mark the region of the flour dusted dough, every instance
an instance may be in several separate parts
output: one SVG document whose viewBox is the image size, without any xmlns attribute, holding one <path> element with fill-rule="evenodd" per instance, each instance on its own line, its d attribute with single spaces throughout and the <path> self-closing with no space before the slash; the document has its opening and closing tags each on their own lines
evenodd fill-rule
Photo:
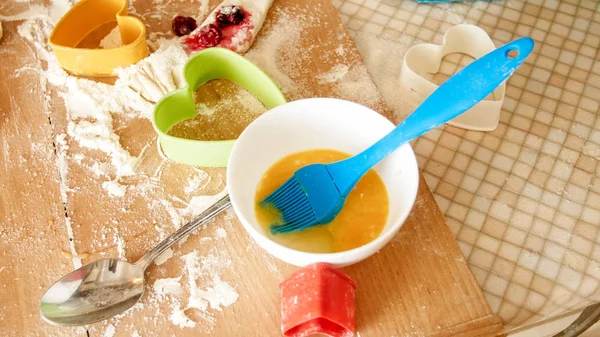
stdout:
<svg viewBox="0 0 600 337">
<path fill-rule="evenodd" d="M 224 6 L 236 6 L 240 7 L 251 14 L 250 21 L 250 25 L 248 26 L 242 24 L 230 40 L 224 40 L 216 46 L 227 48 L 238 53 L 243 53 L 247 51 L 253 43 L 256 36 L 262 27 L 267 13 L 273 2 L 273 0 L 225 0 L 214 9 L 197 29 L 189 35 L 192 36 L 198 32 L 201 28 L 210 24 L 215 24 L 216 20 L 216 15 Z"/>
<path fill-rule="evenodd" d="M 155 103 L 168 93 L 177 89 L 185 86 L 185 82 L 183 78 L 183 67 L 188 58 L 188 56 L 182 46 L 176 43 L 162 46 L 160 49 L 136 64 L 125 68 L 117 69 L 116 73 L 119 77 L 118 82 L 125 83 L 132 89 L 137 92 L 148 101 Z"/>
</svg>

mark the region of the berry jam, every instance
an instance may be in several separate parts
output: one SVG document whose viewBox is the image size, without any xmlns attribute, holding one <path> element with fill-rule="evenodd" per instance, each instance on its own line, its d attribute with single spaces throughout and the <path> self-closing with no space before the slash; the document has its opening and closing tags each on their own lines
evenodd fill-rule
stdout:
<svg viewBox="0 0 600 337">
<path fill-rule="evenodd" d="M 220 28 L 224 28 L 231 25 L 236 25 L 241 23 L 244 19 L 244 14 L 241 8 L 237 6 L 224 6 L 217 12 L 216 17 L 216 22 Z"/>
<path fill-rule="evenodd" d="M 221 42 L 222 38 L 222 34 L 221 30 L 218 26 L 213 24 L 209 24 L 209 25 L 202 27 L 197 33 L 192 36 L 188 37 L 185 41 L 189 48 L 193 50 L 197 50 L 216 46 Z"/>
<path fill-rule="evenodd" d="M 172 29 L 176 36 L 182 36 L 187 35 L 197 28 L 197 24 L 195 19 L 191 17 L 177 16 L 173 19 L 172 25 Z"/>
</svg>

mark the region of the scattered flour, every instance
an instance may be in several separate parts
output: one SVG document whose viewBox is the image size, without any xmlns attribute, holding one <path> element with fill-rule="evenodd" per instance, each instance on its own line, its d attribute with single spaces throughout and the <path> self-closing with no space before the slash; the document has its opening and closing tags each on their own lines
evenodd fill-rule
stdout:
<svg viewBox="0 0 600 337">
<path fill-rule="evenodd" d="M 170 218 L 174 228 L 178 228 L 180 227 L 182 222 L 182 218 L 180 214 L 170 201 L 165 199 L 163 199 L 159 201 L 159 202 L 167 212 Z"/>
<path fill-rule="evenodd" d="M 335 50 L 338 55 L 338 56 L 343 57 L 347 56 L 346 55 L 346 53 L 345 48 L 343 44 L 340 44 L 336 50 Z"/>
<path fill-rule="evenodd" d="M 278 268 L 275 263 L 275 259 L 274 257 L 265 255 L 264 260 L 264 262 L 269 270 L 278 276 L 280 280 L 283 280 L 284 279 L 284 275 L 282 273 Z"/>
<path fill-rule="evenodd" d="M 231 305 L 236 302 L 239 296 L 235 289 L 226 282 L 222 281 L 218 275 L 213 275 L 213 286 L 209 287 L 205 290 L 200 290 L 197 294 L 204 300 L 209 302 L 211 308 L 221 311 L 222 307 L 226 307 Z"/>
<path fill-rule="evenodd" d="M 192 320 L 185 314 L 184 310 L 178 308 L 174 310 L 173 311 L 169 318 L 172 323 L 182 328 L 193 328 L 196 326 L 196 322 Z"/>
<path fill-rule="evenodd" d="M 104 182 L 102 183 L 102 187 L 112 196 L 121 197 L 125 195 L 126 190 L 126 186 L 122 185 L 116 180 L 112 180 L 110 181 Z"/>
<path fill-rule="evenodd" d="M 236 290 L 219 276 L 218 271 L 231 265 L 231 261 L 223 258 L 212 255 L 201 258 L 195 250 L 181 257 L 184 262 L 188 281 L 188 288 L 189 296 L 187 306 L 183 309 L 179 301 L 173 301 L 171 310 L 172 312 L 169 318 L 172 323 L 183 328 L 190 327 L 195 327 L 197 322 L 186 313 L 194 309 L 194 317 L 199 317 L 210 322 L 214 319 L 209 309 L 221 311 L 223 307 L 229 306 L 235 303 L 239 296 Z M 165 289 L 169 289 L 172 294 L 183 290 L 179 278 L 172 279 L 163 279 L 158 285 L 155 281 L 155 290 L 161 294 L 165 294 Z M 212 285 L 203 289 L 199 287 L 197 281 L 203 274 L 207 274 L 211 277 Z"/>
<path fill-rule="evenodd" d="M 77 139 L 82 146 L 107 152 L 111 156 L 111 160 L 115 166 L 117 173 L 117 177 L 130 174 L 135 163 L 135 159 L 126 151 L 122 149 L 112 127 L 112 119 L 109 109 L 102 109 L 107 107 L 113 108 L 118 104 L 119 100 L 109 96 L 111 91 L 108 85 L 74 77 L 68 75 L 60 67 L 53 54 L 47 51 L 45 42 L 53 24 L 47 16 L 36 20 L 30 19 L 19 25 L 18 31 L 21 36 L 31 41 L 38 51 L 39 57 L 47 62 L 47 68 L 42 74 L 41 78 L 49 83 L 66 88 L 61 94 L 65 100 L 65 104 L 69 113 L 68 133 L 70 137 Z M 102 105 L 98 98 L 104 96 L 104 102 L 109 104 Z M 121 98 L 121 101 L 133 102 L 127 98 Z M 62 182 L 66 183 L 66 176 Z M 89 91 L 94 88 L 94 93 Z"/>
<path fill-rule="evenodd" d="M 227 237 L 227 233 L 226 230 L 220 227 L 219 227 L 217 228 L 216 229 L 216 234 L 217 238 L 223 239 Z"/>
<path fill-rule="evenodd" d="M 69 147 L 66 143 L 66 134 L 60 134 L 56 136 L 55 142 L 57 154 L 57 166 L 59 171 L 60 181 L 60 189 L 61 199 L 66 209 L 68 199 L 67 193 L 69 190 L 67 184 L 68 166 L 66 158 L 66 154 Z M 72 263 L 74 268 L 80 268 L 82 264 L 81 260 L 76 250 L 73 229 L 71 224 L 71 220 L 69 217 L 65 217 L 65 225 L 69 241 L 69 247 L 72 258 Z"/>
<path fill-rule="evenodd" d="M 173 252 L 170 248 L 166 250 L 154 260 L 154 263 L 157 265 L 161 265 L 171 258 L 173 256 Z"/>
<path fill-rule="evenodd" d="M 206 0 L 201 0 L 200 3 L 201 1 L 199 8 L 199 13 L 198 17 L 201 18 L 202 18 L 206 17 L 209 13 L 209 2 Z"/>
<path fill-rule="evenodd" d="M 115 232 L 117 232 L 117 235 L 115 235 L 115 241 L 117 248 L 118 255 L 119 259 L 126 261 L 125 243 L 124 239 L 120 236 L 119 237 L 118 232 L 116 228 L 115 227 Z"/>
<path fill-rule="evenodd" d="M 293 46 L 298 44 L 301 36 L 301 28 L 305 21 L 298 17 L 280 12 L 280 17 L 278 21 L 274 23 L 271 29 L 263 33 L 262 38 L 255 41 L 253 47 L 244 55 L 249 59 L 266 73 L 280 88 L 287 97 L 297 95 L 297 84 L 287 74 L 286 64 L 285 60 L 281 60 L 281 51 L 287 49 L 293 48 Z"/>
<path fill-rule="evenodd" d="M 65 72 L 58 65 L 53 54 L 48 51 L 46 42 L 54 24 L 67 11 L 70 6 L 68 1 L 64 0 L 53 0 L 50 6 L 46 7 L 38 5 L 30 5 L 26 11 L 11 16 L 0 15 L 0 20 L 7 21 L 25 21 L 16 28 L 19 35 L 33 43 L 38 53 L 38 57 L 48 63 L 47 69 L 43 76 L 40 77 L 41 87 L 45 90 L 47 87 L 46 83 L 60 82 L 60 79 Z M 67 184 L 68 173 L 67 154 L 68 147 L 65 134 L 60 134 L 56 136 L 55 143 L 57 155 L 57 163 L 60 179 L 60 191 L 61 199 L 65 207 L 65 209 L 68 201 L 67 194 L 70 191 Z M 70 217 L 65 217 L 65 225 L 69 241 L 69 248 L 74 269 L 82 266 L 81 260 L 75 248 L 75 241 Z M 49 106 L 49 96 L 46 95 L 46 106 Z M 14 75 L 19 77 L 19 69 Z M 61 74 L 57 76 L 54 74 Z"/>
<path fill-rule="evenodd" d="M 189 179 L 187 184 L 184 188 L 184 192 L 187 194 L 193 193 L 199 190 L 207 185 L 210 181 L 210 177 L 206 172 L 202 171 L 198 171 L 198 172 L 193 178 Z"/>
<path fill-rule="evenodd" d="M 176 278 L 170 278 L 158 279 L 154 282 L 153 287 L 154 290 L 159 297 L 163 297 L 164 295 L 171 294 L 177 294 L 181 293 L 182 289 L 180 284 L 181 276 Z"/>
<path fill-rule="evenodd" d="M 68 135 L 77 140 L 80 145 L 86 148 L 94 150 L 99 150 L 109 155 L 111 162 L 114 167 L 116 176 L 115 185 L 121 177 L 134 174 L 134 170 L 138 157 L 134 157 L 122 147 L 119 141 L 119 136 L 115 134 L 113 127 L 113 120 L 111 112 L 106 105 L 101 105 L 99 101 L 95 100 L 93 94 L 89 91 L 90 87 L 95 87 L 97 83 L 88 80 L 69 77 L 66 82 L 66 86 L 68 90 L 63 96 L 69 115 Z M 109 188 L 113 191 L 117 190 L 113 184 L 104 186 Z M 117 192 L 116 196 L 120 194 L 122 196 L 124 193 Z"/>
<path fill-rule="evenodd" d="M 195 196 L 191 198 L 186 208 L 179 210 L 181 216 L 185 217 L 188 216 L 197 216 L 209 207 L 227 194 L 227 189 L 226 189 L 214 195 L 210 196 Z"/>
<path fill-rule="evenodd" d="M 102 48 L 107 49 L 114 48 L 122 46 L 122 41 L 120 31 L 118 27 L 115 27 L 110 33 L 101 40 L 99 46 Z"/>
<path fill-rule="evenodd" d="M 101 173 L 110 179 L 101 185 L 112 197 L 123 197 L 127 188 L 120 183 L 120 178 L 135 174 L 135 168 L 138 158 L 132 155 L 121 146 L 118 136 L 113 128 L 113 114 L 119 114 L 126 117 L 149 117 L 152 111 L 152 104 L 166 93 L 183 85 L 181 70 L 188 56 L 179 44 L 166 42 L 154 53 L 137 64 L 117 71 L 119 77 L 114 85 L 97 82 L 69 75 L 61 68 L 53 54 L 48 52 L 46 41 L 54 22 L 47 16 L 42 16 L 30 18 L 18 27 L 19 34 L 34 44 L 41 59 L 47 61 L 47 68 L 42 74 L 42 79 L 62 89 L 60 94 L 63 98 L 68 112 L 68 135 L 81 146 L 93 150 L 100 150 L 108 155 L 114 170 L 111 174 L 104 169 Z M 104 41 L 114 40 L 115 32 L 114 29 Z"/>
<path fill-rule="evenodd" d="M 372 80 L 365 65 L 357 65 L 359 66 L 354 66 L 343 76 L 343 80 L 338 80 L 336 83 L 335 88 L 337 95 L 341 98 L 359 103 L 366 106 L 371 106 L 377 104 L 381 98 L 380 94 L 376 86 L 374 85 Z"/>
<path fill-rule="evenodd" d="M 249 59 L 267 73 L 280 88 L 289 100 L 320 95 L 312 89 L 314 83 L 306 80 L 307 75 L 302 78 L 297 78 L 296 74 L 307 74 L 309 70 L 304 66 L 314 57 L 312 48 L 300 47 L 307 42 L 302 40 L 304 31 L 322 26 L 318 15 L 300 10 L 296 12 L 292 9 L 280 10 L 275 9 L 274 14 L 275 20 L 271 21 L 265 26 L 262 36 L 245 55 Z M 355 102 L 376 109 L 381 107 L 381 96 L 367 69 L 364 65 L 355 66 L 345 65 L 342 60 L 349 60 L 350 56 L 345 49 L 343 44 L 336 40 L 329 40 L 334 51 L 331 56 L 340 60 L 330 71 L 324 74 L 317 74 L 316 80 L 322 83 L 333 83 L 333 89 L 337 97 Z M 387 60 L 382 64 L 388 64 Z"/>
<path fill-rule="evenodd" d="M 13 15 L 0 15 L 0 20 L 5 21 L 19 21 L 32 19 L 39 18 L 48 17 L 49 11 L 45 6 L 39 5 L 30 5 L 27 10 Z"/>
<path fill-rule="evenodd" d="M 200 309 L 205 308 L 207 301 L 212 309 L 221 310 L 221 306 L 228 306 L 236 302 L 238 295 L 236 291 L 228 283 L 221 280 L 217 272 L 225 267 L 231 266 L 231 260 L 219 256 L 211 255 L 205 257 L 199 258 L 197 252 L 192 252 L 182 257 L 185 263 L 190 283 L 190 296 L 188 306 Z M 201 274 L 208 272 L 212 278 L 213 286 L 203 290 L 196 286 L 196 280 Z"/>
<path fill-rule="evenodd" d="M 411 46 L 414 39 L 407 35 L 398 41 L 393 41 L 381 38 L 370 33 L 362 32 L 353 35 L 354 41 L 364 60 L 366 66 L 387 105 L 394 111 L 397 120 L 403 120 L 410 113 L 412 109 L 407 109 L 407 105 L 401 99 L 402 95 L 398 93 L 399 82 L 402 66 L 402 61 L 406 52 Z M 399 61 L 395 62 L 389 62 L 390 58 Z"/>
<path fill-rule="evenodd" d="M 104 332 L 103 337 L 113 337 L 115 334 L 116 330 L 114 325 L 110 324 L 109 324 Z"/>
<path fill-rule="evenodd" d="M 227 194 L 227 190 L 225 189 L 218 193 L 213 195 L 207 195 L 195 196 L 191 198 L 184 208 L 178 208 L 174 206 L 172 201 L 166 199 L 154 200 L 152 201 L 153 205 L 160 205 L 168 214 L 174 229 L 178 229 L 181 225 L 202 213 L 206 209 Z M 185 242 L 185 238 L 182 242 L 181 243 Z M 199 229 L 205 228 L 204 226 Z"/>
<path fill-rule="evenodd" d="M 335 66 L 328 72 L 318 76 L 319 80 L 319 83 L 323 84 L 326 83 L 332 83 L 337 82 L 345 77 L 348 72 L 349 68 L 347 65 L 343 64 L 339 64 Z"/>
<path fill-rule="evenodd" d="M 124 317 L 134 315 L 141 309 L 156 308 L 158 316 L 181 328 L 195 328 L 195 331 L 209 333 L 213 330 L 216 323 L 215 313 L 237 302 L 239 296 L 234 286 L 223 280 L 223 272 L 232 268 L 232 260 L 220 250 L 215 249 L 202 256 L 196 250 L 182 256 L 181 260 L 185 263 L 183 269 L 178 276 L 155 279 L 149 286 L 145 300 L 137 304 L 130 310 L 112 319 L 107 323 L 117 326 Z M 216 232 L 215 237 L 220 236 Z M 163 310 L 166 306 L 169 310 Z"/>
</svg>

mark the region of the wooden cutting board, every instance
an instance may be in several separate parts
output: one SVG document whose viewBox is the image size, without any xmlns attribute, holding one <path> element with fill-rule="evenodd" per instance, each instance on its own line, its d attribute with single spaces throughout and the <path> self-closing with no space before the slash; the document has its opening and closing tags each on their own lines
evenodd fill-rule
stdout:
<svg viewBox="0 0 600 337">
<path fill-rule="evenodd" d="M 156 150 L 154 133 L 148 120 L 114 117 L 122 146 L 136 156 L 144 151 L 127 196 L 113 199 L 100 187 L 107 178 L 95 176 L 86 165 L 74 159 L 77 154 L 85 155 L 85 161 L 110 162 L 103 153 L 82 148 L 68 137 L 68 179 L 62 181 L 57 164 L 56 137 L 66 132 L 68 123 L 63 102 L 53 91 L 47 101 L 35 71 L 22 71 L 17 78 L 14 71 L 24 66 L 39 68 L 45 65 L 33 56 L 28 46 L 16 33 L 17 23 L 7 23 L 0 49 L 4 62 L 0 73 L 5 80 L 0 83 L 0 185 L 2 195 L 0 208 L 0 330 L 11 335 L 101 336 L 115 331 L 114 336 L 131 336 L 136 332 L 142 336 L 280 336 L 279 283 L 297 268 L 276 260 L 253 243 L 231 211 L 221 215 L 212 223 L 173 249 L 175 255 L 162 265 L 151 267 L 147 274 L 148 289 L 140 305 L 119 318 L 89 326 L 84 329 L 55 327 L 42 323 L 36 307 L 44 290 L 58 278 L 72 269 L 66 222 L 71 223 L 75 248 L 84 264 L 100 257 L 117 256 L 119 251 L 133 262 L 174 228 L 169 211 L 161 202 L 165 200 L 184 209 L 192 196 L 184 191 L 190 177 L 198 173 L 195 168 L 165 161 Z M 425 182 L 421 178 L 418 198 L 411 214 L 395 238 L 380 252 L 359 264 L 343 269 L 357 284 L 357 330 L 361 336 L 495 336 L 504 334 L 502 323 L 490 310 Z M 311 97 L 338 97 L 364 104 L 391 118 L 332 2 L 324 0 L 275 0 L 264 27 L 247 57 L 261 67 L 281 86 L 289 100 Z M 156 279 L 182 276 L 182 282 L 188 282 L 182 255 L 195 251 L 208 263 L 216 264 L 221 279 L 229 283 L 240 296 L 235 303 L 221 310 L 187 311 L 188 318 L 196 322 L 195 328 L 181 328 L 171 323 L 169 317 L 173 311 L 173 301 L 156 299 L 152 285 Z M 149 26 L 149 32 L 169 32 L 171 14 L 198 13 L 198 5 L 177 2 L 159 9 L 149 0 L 139 0 L 133 5 Z M 211 176 L 211 182 L 193 195 L 212 195 L 225 188 L 224 169 L 201 169 Z M 331 80 L 332 69 L 341 63 L 349 69 L 341 82 Z M 135 193 L 136 188 L 151 176 L 154 186 L 144 193 Z M 66 204 L 61 200 L 61 183 L 66 185 Z M 183 307 L 188 294 L 181 294 L 180 299 Z M 275 66 L 271 53 L 277 51 Z M 218 4 L 211 1 L 208 10 Z"/>
</svg>

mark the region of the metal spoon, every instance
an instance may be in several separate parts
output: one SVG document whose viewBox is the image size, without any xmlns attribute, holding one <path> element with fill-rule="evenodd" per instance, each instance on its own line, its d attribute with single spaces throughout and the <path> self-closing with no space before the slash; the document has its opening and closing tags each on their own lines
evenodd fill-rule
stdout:
<svg viewBox="0 0 600 337">
<path fill-rule="evenodd" d="M 230 198 L 226 195 L 193 220 L 180 228 L 146 254 L 135 263 L 131 263 L 116 259 L 103 259 L 88 264 L 63 277 L 48 289 L 41 299 L 40 310 L 42 317 L 49 323 L 60 325 L 83 325 L 105 320 L 123 312 L 132 307 L 142 296 L 144 292 L 144 273 L 147 267 L 164 251 L 202 225 L 209 221 L 222 211 L 230 207 Z"/>
</svg>

